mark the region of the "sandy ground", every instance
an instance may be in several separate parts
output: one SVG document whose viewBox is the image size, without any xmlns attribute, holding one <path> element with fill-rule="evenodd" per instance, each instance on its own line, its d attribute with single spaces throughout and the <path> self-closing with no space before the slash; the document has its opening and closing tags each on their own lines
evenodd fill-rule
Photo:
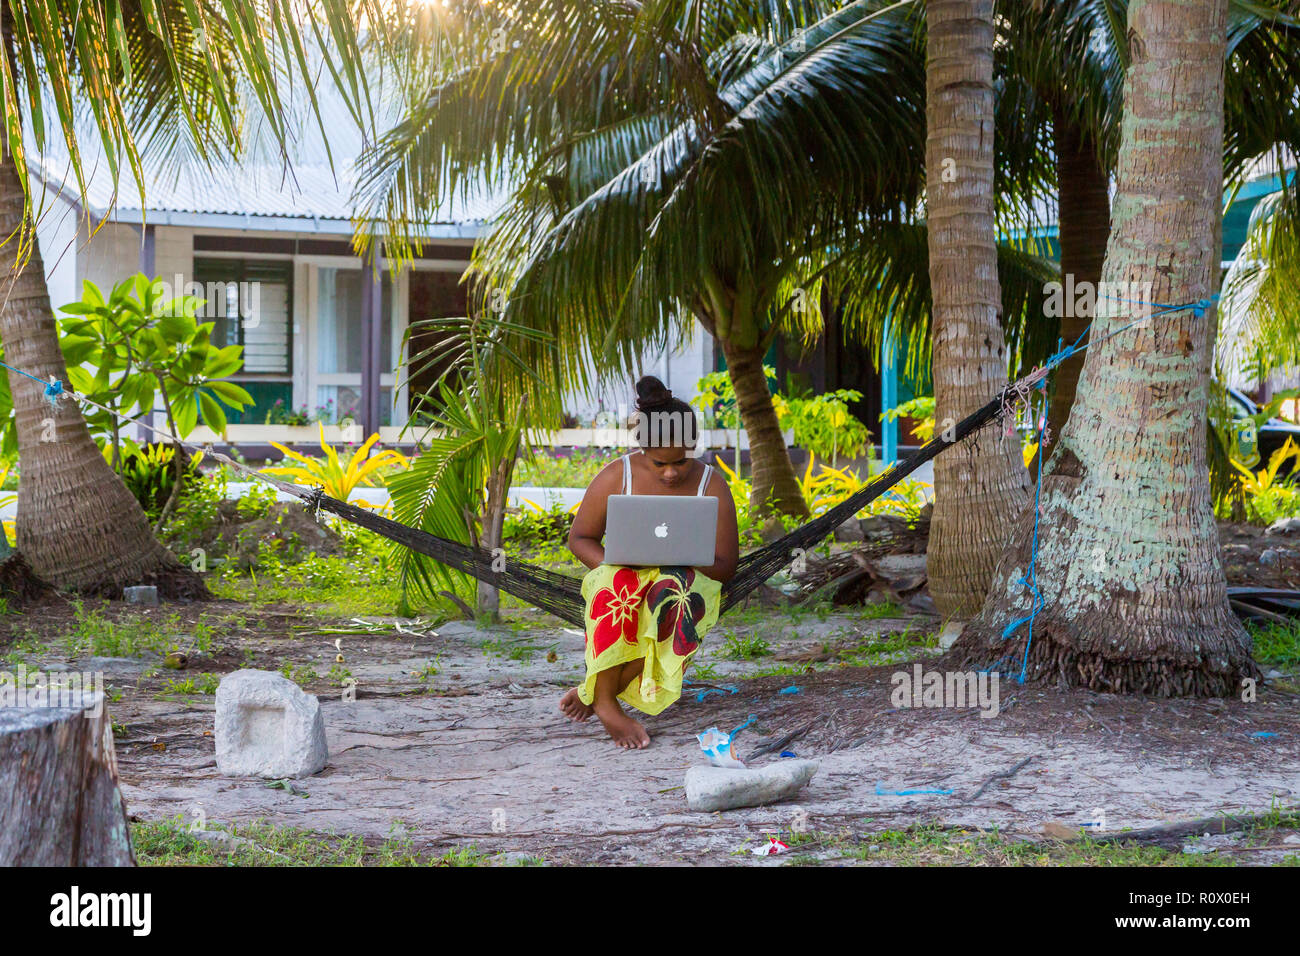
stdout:
<svg viewBox="0 0 1300 956">
<path fill-rule="evenodd" d="M 619 751 L 596 723 L 570 724 L 557 711 L 558 696 L 580 676 L 583 646 L 578 633 L 539 616 L 535 626 L 481 630 L 460 622 L 431 630 L 374 619 L 376 631 L 339 637 L 346 667 L 359 682 L 354 703 L 322 677 L 308 685 L 322 700 L 331 756 L 323 773 L 294 783 L 300 793 L 268 788 L 265 780 L 221 777 L 215 768 L 211 695 L 158 699 L 160 681 L 186 672 L 144 673 L 156 660 L 93 660 L 124 695 L 110 710 L 125 731 L 116 742 L 125 798 L 135 817 L 273 823 L 383 839 L 399 821 L 417 844 L 437 848 L 474 843 L 483 851 L 538 854 L 553 862 L 640 863 L 764 863 L 735 851 L 791 829 L 874 831 L 926 821 L 990 829 L 1037 838 L 1045 824 L 1083 825 L 1103 818 L 1108 831 L 1300 803 L 1300 697 L 1266 685 L 1257 701 L 1156 701 L 1002 682 L 998 716 L 982 718 L 977 709 L 895 709 L 890 675 L 909 666 L 834 667 L 803 676 L 744 677 L 786 659 L 833 657 L 837 647 L 865 648 L 905 628 L 934 630 L 932 618 L 869 621 L 851 613 L 793 619 L 785 612 L 745 612 L 714 629 L 699 660 L 717 671 L 664 714 L 646 721 L 653 745 L 642 752 Z M 778 805 L 712 814 L 690 812 L 682 788 L 685 769 L 704 762 L 695 735 L 713 725 L 728 731 L 752 714 L 758 719 L 737 738 L 740 754 L 802 727 L 807 731 L 784 749 L 821 762 L 819 772 L 797 799 Z M 294 610 L 252 612 L 248 629 L 222 636 L 222 651 L 189 661 L 189 670 L 225 673 L 248 665 L 273 669 L 286 656 L 324 676 L 336 660 L 335 635 L 306 632 L 289 639 Z M 774 654 L 749 663 L 719 657 L 728 633 L 768 639 Z M 1267 864 L 1300 847 L 1246 853 L 1242 862 Z M 985 781 L 1028 758 L 1029 764 L 970 799 Z"/>
</svg>

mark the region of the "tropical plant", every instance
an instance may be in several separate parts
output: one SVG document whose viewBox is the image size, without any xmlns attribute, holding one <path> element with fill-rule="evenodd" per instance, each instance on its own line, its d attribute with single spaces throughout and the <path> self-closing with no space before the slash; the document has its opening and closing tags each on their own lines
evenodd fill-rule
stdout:
<svg viewBox="0 0 1300 956">
<path fill-rule="evenodd" d="M 176 487 L 176 446 L 158 443 L 136 446 L 132 443 L 118 469 L 122 480 L 149 517 L 156 521 L 162 514 Z M 192 457 L 182 450 L 182 497 L 194 481 L 201 477 L 197 466 L 202 454 Z M 112 449 L 106 448 L 105 453 L 110 454 Z"/>
<path fill-rule="evenodd" d="M 378 483 L 383 484 L 382 469 L 389 467 L 408 468 L 410 463 L 404 454 L 392 449 L 385 449 L 371 455 L 371 448 L 381 439 L 378 433 L 373 434 L 353 452 L 346 462 L 342 461 L 336 449 L 325 439 L 324 423 L 318 423 L 321 458 L 305 455 L 277 442 L 270 442 L 284 457 L 298 464 L 262 468 L 264 473 L 292 478 L 304 484 L 321 487 L 326 495 L 339 500 L 367 507 L 372 506 L 364 498 L 350 499 L 352 493 L 359 485 L 372 486 Z"/>
<path fill-rule="evenodd" d="M 1297 495 L 1294 485 L 1294 475 L 1290 472 L 1285 476 L 1280 476 L 1282 467 L 1294 459 L 1300 459 L 1300 450 L 1289 437 L 1287 442 L 1272 454 L 1267 466 L 1259 471 L 1232 459 L 1231 464 L 1237 473 L 1237 478 L 1244 500 L 1247 519 L 1258 524 L 1270 524 L 1279 517 L 1289 517 L 1294 513 Z"/>
<path fill-rule="evenodd" d="M 794 444 L 807 450 L 811 455 L 830 459 L 832 468 L 838 464 L 838 457 L 856 458 L 874 451 L 870 443 L 871 435 L 866 426 L 849 411 L 849 403 L 862 401 L 862 392 L 850 389 L 838 389 L 815 395 L 785 397 L 778 412 L 782 428 L 792 430 Z"/>
<path fill-rule="evenodd" d="M 933 396 L 918 396 L 893 408 L 884 410 L 880 416 L 881 422 L 896 421 L 902 418 L 912 418 L 916 423 L 912 429 L 916 436 L 923 441 L 929 441 L 933 436 L 935 425 L 935 402 Z"/>
<path fill-rule="evenodd" d="M 202 596 L 203 583 L 158 542 L 137 502 L 99 453 L 74 402 L 47 403 L 41 381 L 69 381 L 44 278 L 45 264 L 34 240 L 35 220 L 28 179 L 30 153 L 44 155 L 60 140 L 67 149 L 67 165 L 84 199 L 88 171 L 100 164 L 116 189 L 127 170 L 143 192 L 146 165 L 165 166 L 179 161 L 220 162 L 239 152 L 249 119 L 284 151 L 301 115 L 281 92 L 286 78 L 308 84 L 307 105 L 316 113 L 317 52 L 326 43 L 325 71 L 358 122 L 368 115 L 369 91 L 357 24 L 384 22 L 386 5 L 374 0 L 255 0 L 249 3 L 193 3 L 188 0 L 9 0 L 0 45 L 0 118 L 7 138 L 0 162 L 0 232 L 11 244 L 0 277 L 7 294 L 0 320 L 5 362 L 35 377 L 36 383 L 12 371 L 8 373 L 24 476 L 17 520 L 23 554 L 35 573 L 59 586 L 118 594 L 124 584 L 155 581 L 163 595 Z M 58 441 L 41 442 L 52 417 Z M 102 145 L 99 156 L 82 147 Z"/>
<path fill-rule="evenodd" d="M 530 421 L 528 403 L 516 404 L 501 385 L 506 370 L 527 376 L 532 370 L 516 350 L 519 341 L 537 341 L 543 334 L 486 316 L 437 318 L 412 323 L 405 338 L 428 331 L 436 342 L 409 357 L 407 369 L 429 366 L 443 369 L 428 392 L 418 402 L 429 423 L 421 439 L 424 450 L 407 470 L 388 479 L 395 520 L 436 535 L 492 551 L 501 549 L 508 488 Z M 466 597 L 477 587 L 477 613 L 494 620 L 499 614 L 499 592 L 489 584 L 475 581 L 418 553 L 398 546 L 394 550 L 402 591 L 432 601 L 444 588 Z"/>
</svg>

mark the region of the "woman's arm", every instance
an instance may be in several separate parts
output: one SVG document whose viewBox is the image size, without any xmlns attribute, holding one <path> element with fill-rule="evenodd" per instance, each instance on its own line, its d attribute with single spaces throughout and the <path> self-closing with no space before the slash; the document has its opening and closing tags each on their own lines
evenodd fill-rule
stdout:
<svg viewBox="0 0 1300 956">
<path fill-rule="evenodd" d="M 715 473 L 711 478 L 706 493 L 719 500 L 714 564 L 710 567 L 698 569 L 704 574 L 723 583 L 729 581 L 735 573 L 739 558 L 738 525 L 734 500 L 725 479 L 721 474 Z"/>
<path fill-rule="evenodd" d="M 567 542 L 569 550 L 590 570 L 604 563 L 604 548 L 602 543 L 605 531 L 608 497 L 622 487 L 622 465 L 617 461 L 605 467 L 593 480 L 586 491 L 570 530 Z"/>
</svg>

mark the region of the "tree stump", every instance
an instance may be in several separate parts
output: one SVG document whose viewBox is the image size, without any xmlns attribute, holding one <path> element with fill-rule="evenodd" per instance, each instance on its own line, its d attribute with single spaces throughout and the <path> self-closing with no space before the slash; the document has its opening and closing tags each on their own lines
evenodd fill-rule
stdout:
<svg viewBox="0 0 1300 956">
<path fill-rule="evenodd" d="M 124 799 L 120 793 L 111 724 L 102 693 L 79 692 L 61 697 L 59 707 L 0 707 L 0 866 L 134 866 Z"/>
</svg>

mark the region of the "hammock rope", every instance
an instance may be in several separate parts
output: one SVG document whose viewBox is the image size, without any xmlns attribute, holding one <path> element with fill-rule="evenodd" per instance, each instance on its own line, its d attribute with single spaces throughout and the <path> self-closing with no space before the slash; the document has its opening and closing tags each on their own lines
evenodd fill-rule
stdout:
<svg viewBox="0 0 1300 956">
<path fill-rule="evenodd" d="M 53 405 L 70 398 L 153 432 L 172 444 L 199 452 L 303 502 L 311 512 L 325 511 L 524 600 L 572 624 L 584 626 L 584 609 L 580 579 L 515 559 L 507 559 L 504 570 L 494 570 L 493 565 L 500 562 L 492 552 L 440 537 L 325 495 L 321 488 L 306 489 L 271 477 L 215 451 L 209 443 L 201 445 L 180 439 L 171 433 L 107 407 L 66 389 L 55 378 L 47 381 L 1 361 L 0 365 L 43 386 L 45 398 Z M 733 577 L 722 588 L 721 612 L 725 612 L 830 534 L 833 530 L 946 449 L 956 446 L 994 421 L 1002 420 L 1044 382 L 1047 375 L 1065 360 L 1145 320 L 1140 319 L 1122 326 L 1095 341 L 1063 347 L 1041 366 L 1003 387 L 993 399 L 898 462 L 839 504 L 769 544 L 742 556 Z M 1159 306 L 1159 314 L 1191 309 L 1200 317 L 1218 296 L 1175 307 L 1151 302 L 1138 304 Z"/>
</svg>

